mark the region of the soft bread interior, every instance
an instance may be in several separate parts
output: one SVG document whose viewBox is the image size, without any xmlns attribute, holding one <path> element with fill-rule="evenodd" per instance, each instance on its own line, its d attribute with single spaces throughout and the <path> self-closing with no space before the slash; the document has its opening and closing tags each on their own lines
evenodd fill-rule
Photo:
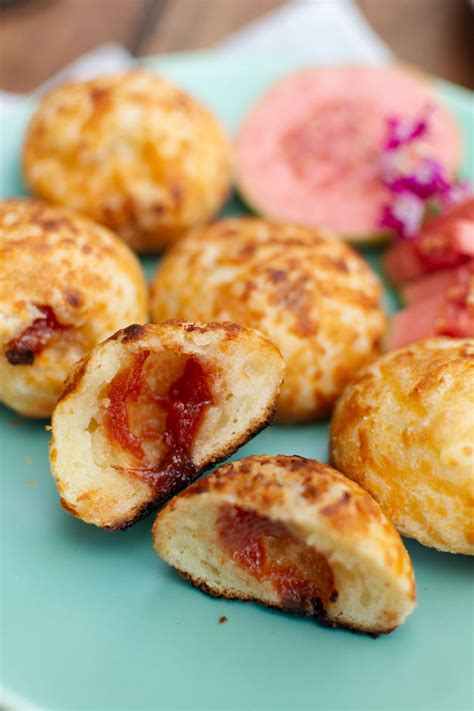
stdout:
<svg viewBox="0 0 474 711">
<path fill-rule="evenodd" d="M 157 552 L 164 560 L 197 586 L 215 596 L 255 600 L 267 605 L 310 616 L 332 626 L 341 626 L 375 635 L 389 632 L 402 623 L 415 605 L 411 581 L 391 567 L 384 564 L 384 559 L 372 550 L 369 538 L 365 547 L 347 531 L 342 535 L 325 524 L 323 517 L 313 516 L 310 528 L 295 516 L 275 520 L 291 533 L 301 560 L 309 551 L 324 559 L 332 575 L 333 584 L 328 592 L 326 580 L 314 580 L 314 571 L 310 570 L 309 575 L 322 591 L 326 590 L 331 599 L 297 610 L 282 597 L 281 592 L 272 580 L 267 578 L 259 579 L 247 568 L 241 564 L 238 553 L 231 551 L 223 542 L 219 528 L 223 507 L 243 504 L 235 496 L 214 492 L 191 495 L 186 491 L 168 504 L 158 515 L 154 528 L 154 544 Z M 384 554 L 396 559 L 400 551 L 387 549 Z M 269 551 L 282 551 L 277 542 L 273 542 Z M 247 499 L 247 510 L 253 511 L 251 499 Z M 284 553 L 285 565 L 289 562 Z M 293 549 L 290 554 L 295 558 Z"/>
<path fill-rule="evenodd" d="M 63 505 L 70 512 L 88 522 L 107 528 L 124 528 L 163 500 L 155 488 L 136 471 L 143 465 L 110 433 L 108 414 L 111 404 L 110 388 L 119 374 L 128 371 L 144 351 L 149 352 L 140 374 L 152 398 L 133 401 L 128 408 L 128 427 L 145 436 L 142 443 L 147 465 L 158 467 L 168 448 L 164 437 L 166 414 L 159 403 L 182 372 L 190 358 L 205 369 L 213 402 L 206 408 L 189 451 L 195 470 L 193 477 L 214 463 L 229 455 L 253 434 L 267 424 L 272 416 L 284 371 L 283 360 L 272 343 L 258 332 L 224 325 L 207 328 L 173 323 L 143 327 L 139 338 L 127 339 L 123 332 L 95 348 L 77 370 L 54 411 L 52 423 L 51 464 Z M 184 486 L 179 480 L 173 493 Z"/>
</svg>

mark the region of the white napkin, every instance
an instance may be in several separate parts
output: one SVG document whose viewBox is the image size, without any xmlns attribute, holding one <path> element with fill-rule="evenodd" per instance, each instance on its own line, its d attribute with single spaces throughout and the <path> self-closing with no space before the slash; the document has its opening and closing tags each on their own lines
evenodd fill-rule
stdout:
<svg viewBox="0 0 474 711">
<path fill-rule="evenodd" d="M 244 52 L 252 56 L 287 55 L 300 58 L 305 61 L 321 64 L 350 62 L 371 63 L 380 63 L 387 60 L 390 56 L 389 50 L 371 28 L 362 13 L 352 0 L 297 0 L 290 2 L 228 38 L 217 47 L 228 54 Z"/>
<path fill-rule="evenodd" d="M 352 0 L 294 0 L 231 36 L 217 46 L 216 50 L 228 55 L 244 53 L 249 56 L 286 54 L 305 61 L 317 63 L 350 62 L 379 63 L 389 58 L 390 52 L 370 27 L 361 12 Z M 105 44 L 77 59 L 32 92 L 38 96 L 56 85 L 72 79 L 87 79 L 102 73 L 120 72 L 130 66 L 133 60 L 129 52 L 120 44 Z M 0 112 L 5 113 L 23 101 L 24 95 L 0 90 Z"/>
</svg>

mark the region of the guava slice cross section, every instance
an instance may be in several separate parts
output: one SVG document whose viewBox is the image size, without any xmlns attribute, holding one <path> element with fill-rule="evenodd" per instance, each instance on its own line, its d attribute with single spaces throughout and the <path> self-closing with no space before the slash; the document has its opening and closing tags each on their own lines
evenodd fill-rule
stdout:
<svg viewBox="0 0 474 711">
<path fill-rule="evenodd" d="M 349 240 L 360 241 L 374 241 L 384 235 L 378 224 L 382 205 L 390 199 L 390 195 L 382 183 L 380 165 L 387 118 L 395 116 L 412 120 L 428 111 L 430 133 L 420 141 L 424 155 L 434 158 L 442 164 L 448 175 L 452 175 L 459 163 L 461 152 L 460 134 L 454 118 L 435 96 L 433 82 L 413 71 L 394 65 L 382 67 L 354 66 L 312 68 L 289 75 L 272 88 L 254 108 L 243 124 L 236 141 L 236 162 L 237 182 L 243 198 L 255 211 L 275 220 L 331 230 Z"/>
</svg>

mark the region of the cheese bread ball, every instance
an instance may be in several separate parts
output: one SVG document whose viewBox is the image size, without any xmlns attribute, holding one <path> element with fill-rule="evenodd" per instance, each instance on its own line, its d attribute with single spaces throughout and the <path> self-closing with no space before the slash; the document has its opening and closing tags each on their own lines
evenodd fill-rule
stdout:
<svg viewBox="0 0 474 711">
<path fill-rule="evenodd" d="M 163 324 L 131 325 L 97 346 L 84 358 L 71 375 L 53 414 L 50 460 L 63 508 L 86 522 L 108 529 L 126 528 L 194 480 L 201 472 L 230 455 L 270 421 L 274 411 L 284 371 L 283 360 L 274 345 L 260 333 L 231 324 L 200 324 L 173 322 Z"/>
<path fill-rule="evenodd" d="M 7 200 L 0 203 L 0 400 L 21 414 L 32 417 L 46 417 L 50 415 L 66 377 L 77 362 L 86 352 L 104 338 L 131 322 L 147 320 L 148 308 L 147 286 L 138 261 L 126 245 L 106 229 L 65 209 L 55 208 L 34 200 Z"/>
<path fill-rule="evenodd" d="M 173 249 L 161 263 L 154 278 L 151 299 L 152 319 L 157 322 L 170 318 L 211 321 L 228 320 L 260 330 L 272 339 L 285 359 L 287 371 L 277 411 L 277 419 L 281 422 L 307 421 L 328 415 L 338 395 L 359 368 L 377 356 L 387 320 L 381 306 L 381 287 L 377 278 L 362 258 L 340 240 L 312 230 L 288 225 L 279 225 L 253 218 L 224 220 L 194 232 Z"/>
<path fill-rule="evenodd" d="M 455 553 L 474 554 L 474 339 L 439 338 L 419 342 L 387 354 L 361 372 L 347 388 L 337 405 L 331 425 L 331 459 L 336 467 L 371 493 L 402 534 L 414 538 L 424 545 Z"/>
<path fill-rule="evenodd" d="M 217 118 L 197 101 L 167 81 L 145 70 L 138 70 L 121 75 L 107 76 L 60 86 L 42 100 L 28 127 L 24 145 L 23 166 L 25 180 L 33 193 L 52 202 L 71 207 L 115 231 L 134 249 L 140 251 L 158 251 L 176 240 L 191 227 L 204 223 L 219 210 L 229 191 L 231 166 L 230 144 Z"/>
<path fill-rule="evenodd" d="M 375 635 L 389 632 L 402 623 L 415 606 L 416 594 L 411 562 L 398 534 L 374 500 L 358 486 L 327 465 L 295 456 L 253 456 L 221 467 L 214 473 L 193 485 L 174 499 L 158 514 L 153 531 L 155 548 L 161 557 L 197 586 L 216 596 L 253 600 L 294 613 L 312 617 L 330 626 L 341 626 Z"/>
</svg>

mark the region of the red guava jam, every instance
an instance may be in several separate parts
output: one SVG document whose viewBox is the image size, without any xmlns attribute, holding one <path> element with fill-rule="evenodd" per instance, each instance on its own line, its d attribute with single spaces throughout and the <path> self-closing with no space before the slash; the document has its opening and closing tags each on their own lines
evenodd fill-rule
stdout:
<svg viewBox="0 0 474 711">
<path fill-rule="evenodd" d="M 190 454 L 191 448 L 203 419 L 205 412 L 213 402 L 208 375 L 197 359 L 191 357 L 186 361 L 182 375 L 171 383 L 165 396 L 157 396 L 150 392 L 143 376 L 143 368 L 151 351 L 142 351 L 136 355 L 132 364 L 118 373 L 111 382 L 107 390 L 107 396 L 110 400 L 105 419 L 105 424 L 111 437 L 125 450 L 131 453 L 137 461 L 137 466 L 126 467 L 128 472 L 147 481 L 155 488 L 157 497 L 165 499 L 195 478 L 197 471 Z M 163 435 L 145 422 L 134 430 L 129 420 L 129 406 L 133 401 L 142 403 L 148 401 L 165 412 L 165 429 Z M 148 461 L 143 446 L 144 438 L 155 438 L 160 436 L 165 446 L 165 454 L 158 463 Z"/>
<path fill-rule="evenodd" d="M 281 604 L 284 608 L 300 614 L 323 617 L 330 601 L 335 599 L 334 577 L 332 570 L 324 556 L 301 542 L 288 529 L 283 523 L 272 521 L 253 512 L 226 503 L 222 508 L 217 523 L 219 537 L 224 547 L 232 556 L 235 562 L 260 582 L 270 581 L 279 594 Z"/>
<path fill-rule="evenodd" d="M 134 433 L 129 425 L 128 405 L 132 401 L 137 400 L 140 395 L 142 387 L 142 369 L 151 351 L 142 351 L 136 355 L 132 364 L 118 372 L 109 385 L 107 395 L 110 401 L 105 418 L 105 422 L 111 436 L 120 444 L 122 448 L 133 454 L 139 460 L 144 460 L 144 453 L 142 445 L 142 438 Z"/>
<path fill-rule="evenodd" d="M 13 365 L 33 365 L 36 356 L 47 346 L 53 335 L 70 327 L 59 322 L 52 308 L 46 305 L 41 305 L 36 308 L 44 315 L 34 320 L 17 338 L 11 340 L 7 345 L 5 356 L 9 363 Z"/>
</svg>

